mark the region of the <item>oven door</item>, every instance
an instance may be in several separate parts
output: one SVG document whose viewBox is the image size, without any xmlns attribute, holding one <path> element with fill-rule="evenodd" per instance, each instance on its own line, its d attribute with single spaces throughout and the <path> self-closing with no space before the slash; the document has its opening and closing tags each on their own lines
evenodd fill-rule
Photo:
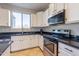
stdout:
<svg viewBox="0 0 79 59">
<path fill-rule="evenodd" d="M 48 39 L 45 38 L 44 41 L 44 46 L 48 52 L 52 55 L 57 56 L 58 54 L 58 44 L 57 43 L 53 41 L 53 42 Z"/>
</svg>

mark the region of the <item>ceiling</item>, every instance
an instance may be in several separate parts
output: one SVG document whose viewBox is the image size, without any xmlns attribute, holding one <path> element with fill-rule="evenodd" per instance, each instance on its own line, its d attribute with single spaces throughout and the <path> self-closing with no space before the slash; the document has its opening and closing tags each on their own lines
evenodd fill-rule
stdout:
<svg viewBox="0 0 79 59">
<path fill-rule="evenodd" d="M 8 5 L 11 5 L 19 7 L 24 8 L 30 9 L 36 11 L 40 11 L 44 10 L 48 8 L 49 3 L 8 3 Z"/>
</svg>

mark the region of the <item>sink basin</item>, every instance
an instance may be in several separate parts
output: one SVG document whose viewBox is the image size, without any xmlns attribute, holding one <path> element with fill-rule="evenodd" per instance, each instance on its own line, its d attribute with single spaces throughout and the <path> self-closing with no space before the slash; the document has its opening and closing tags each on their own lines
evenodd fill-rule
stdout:
<svg viewBox="0 0 79 59">
<path fill-rule="evenodd" d="M 7 42 L 6 44 L 4 43 L 2 44 L 0 44 L 0 51 L 4 50 L 9 44 Z"/>
</svg>

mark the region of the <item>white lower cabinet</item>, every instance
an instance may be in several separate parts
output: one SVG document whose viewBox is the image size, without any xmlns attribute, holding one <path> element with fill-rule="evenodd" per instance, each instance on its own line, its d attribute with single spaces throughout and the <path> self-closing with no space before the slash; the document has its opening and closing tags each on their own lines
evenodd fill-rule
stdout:
<svg viewBox="0 0 79 59">
<path fill-rule="evenodd" d="M 1 56 L 10 56 L 10 45 L 3 53 Z"/>
<path fill-rule="evenodd" d="M 11 40 L 14 41 L 11 46 L 11 51 L 16 51 L 28 48 L 32 47 L 31 46 L 31 44 L 30 40 L 29 35 L 25 36 L 13 36 L 12 35 Z"/>
<path fill-rule="evenodd" d="M 31 37 L 31 47 L 35 47 L 39 46 L 41 49 L 42 51 L 43 49 L 43 36 L 39 35 L 30 35 Z"/>
<path fill-rule="evenodd" d="M 38 35 L 30 35 L 31 37 L 31 47 L 37 47 L 38 45 L 38 37 L 37 39 Z"/>
<path fill-rule="evenodd" d="M 30 35 L 23 35 L 22 38 L 23 40 L 21 45 L 23 50 L 24 49 L 31 48 L 31 42 Z"/>
<path fill-rule="evenodd" d="M 13 42 L 11 45 L 11 51 L 16 51 L 21 49 L 21 43 L 22 45 L 21 41 L 21 37 L 19 36 L 12 36 L 11 39 Z"/>
<path fill-rule="evenodd" d="M 41 49 L 42 50 L 43 50 L 43 46 L 44 42 L 43 36 L 39 35 L 38 36 L 39 42 L 39 46 Z"/>
<path fill-rule="evenodd" d="M 31 48 L 39 46 L 38 43 L 39 45 L 38 39 L 39 41 L 38 36 L 39 35 L 24 35 L 22 36 L 13 36 L 12 35 L 11 40 L 14 41 L 11 46 L 11 51 L 16 51 L 24 49 Z"/>
<path fill-rule="evenodd" d="M 62 56 L 79 56 L 79 49 L 75 48 L 65 44 L 59 42 L 59 54 L 57 55 Z"/>
<path fill-rule="evenodd" d="M 59 48 L 59 51 L 58 56 L 73 56 L 71 54 L 67 53 L 67 52 L 62 50 L 62 49 Z"/>
</svg>

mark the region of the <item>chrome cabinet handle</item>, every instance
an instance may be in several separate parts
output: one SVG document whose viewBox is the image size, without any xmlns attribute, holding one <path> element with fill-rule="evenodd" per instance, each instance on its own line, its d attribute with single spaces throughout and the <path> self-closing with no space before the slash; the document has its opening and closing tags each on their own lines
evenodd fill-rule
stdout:
<svg viewBox="0 0 79 59">
<path fill-rule="evenodd" d="M 73 51 L 67 48 L 64 48 L 67 50 L 71 52 L 73 52 Z"/>
</svg>

